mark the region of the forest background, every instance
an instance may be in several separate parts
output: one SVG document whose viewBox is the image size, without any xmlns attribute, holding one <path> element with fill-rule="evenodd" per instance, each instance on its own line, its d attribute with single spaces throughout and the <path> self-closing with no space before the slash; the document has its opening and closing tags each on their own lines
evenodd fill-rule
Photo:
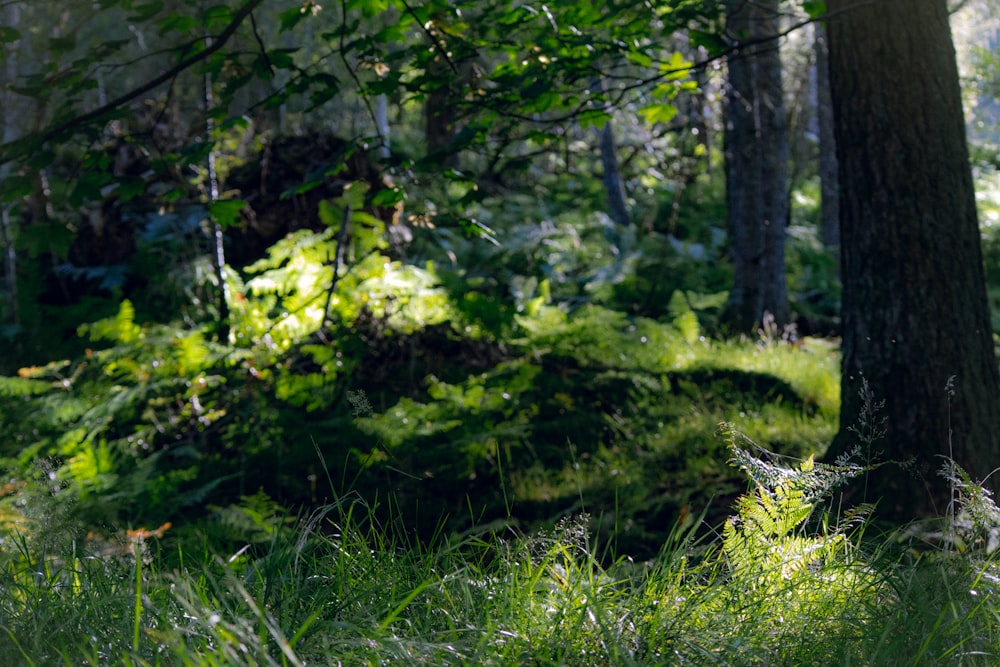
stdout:
<svg viewBox="0 0 1000 667">
<path fill-rule="evenodd" d="M 881 503 L 886 517 L 902 521 L 944 514 L 955 480 L 938 482 L 939 455 L 952 455 L 981 480 L 993 467 L 998 432 L 964 450 L 965 400 L 996 404 L 988 380 L 976 390 L 936 342 L 863 369 L 873 384 L 843 380 L 841 286 L 842 249 L 837 137 L 837 77 L 832 98 L 826 20 L 851 9 L 820 2 L 465 2 L 385 0 L 208 2 L 101 0 L 94 2 L 5 2 L 0 7 L 3 66 L 0 204 L 4 277 L 0 313 L 0 454 L 5 472 L 1 517 L 9 535 L 39 534 L 55 521 L 63 534 L 100 541 L 142 526 L 181 544 L 208 534 L 217 549 L 268 539 L 296 513 L 349 499 L 364 504 L 370 522 L 394 528 L 418 545 L 472 533 L 524 534 L 586 512 L 585 528 L 606 553 L 653 559 L 677 527 L 718 525 L 747 486 L 733 459 L 734 426 L 782 461 L 828 460 L 886 475 L 850 498 Z M 985 337 L 992 366 L 1000 281 L 1000 11 L 987 0 L 967 0 L 948 7 L 957 50 L 969 164 L 978 215 L 975 246 L 951 255 L 940 228 L 933 276 L 947 294 L 962 267 L 980 269 L 993 315 Z M 934 427 L 895 412 L 893 383 L 919 385 L 898 370 L 941 360 L 917 405 Z M 935 294 L 896 290 L 888 278 L 878 299 L 851 308 L 868 313 L 941 300 Z M 965 319 L 931 320 L 914 307 L 914 320 L 969 349 Z M 870 53 L 872 70 L 892 55 Z M 892 266 L 900 256 L 874 255 Z"/>
</svg>

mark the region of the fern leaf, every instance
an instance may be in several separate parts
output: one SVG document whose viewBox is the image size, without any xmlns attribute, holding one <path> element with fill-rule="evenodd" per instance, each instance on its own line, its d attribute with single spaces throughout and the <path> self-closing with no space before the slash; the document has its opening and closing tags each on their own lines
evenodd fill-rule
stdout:
<svg viewBox="0 0 1000 667">
<path fill-rule="evenodd" d="M 11 397 L 24 397 L 38 395 L 46 393 L 51 390 L 52 386 L 49 382 L 38 380 L 19 377 L 10 377 L 0 376 L 0 396 Z"/>
</svg>

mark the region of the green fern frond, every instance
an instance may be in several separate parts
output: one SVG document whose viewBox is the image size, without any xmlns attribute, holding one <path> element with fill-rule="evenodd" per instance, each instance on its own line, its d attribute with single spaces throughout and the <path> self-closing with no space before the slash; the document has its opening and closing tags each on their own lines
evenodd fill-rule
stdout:
<svg viewBox="0 0 1000 667">
<path fill-rule="evenodd" d="M 182 375 L 189 375 L 203 370 L 210 357 L 209 349 L 201 331 L 192 331 L 177 337 L 174 343 L 178 371 Z"/>
<path fill-rule="evenodd" d="M 758 596 L 785 596 L 801 584 L 808 589 L 829 590 L 836 580 L 848 587 L 850 576 L 842 566 L 849 546 L 844 525 L 829 527 L 825 516 L 817 533 L 807 532 L 806 526 L 818 504 L 833 487 L 861 472 L 860 466 L 833 466 L 817 463 L 810 457 L 793 465 L 783 466 L 763 458 L 778 458 L 762 448 L 727 423 L 721 429 L 730 442 L 732 454 L 731 464 L 744 470 L 755 483 L 755 489 L 738 500 L 735 507 L 737 514 L 724 524 L 722 553 L 727 568 L 738 590 Z M 735 445 L 748 442 L 760 455 Z M 847 527 L 858 521 L 856 516 L 848 515 Z"/>
<path fill-rule="evenodd" d="M 78 330 L 81 336 L 89 334 L 90 339 L 96 341 L 107 341 L 117 343 L 129 343 L 138 339 L 142 335 L 142 330 L 135 322 L 135 310 L 133 304 L 126 299 L 121 302 L 118 312 L 115 316 L 80 326 Z"/>
<path fill-rule="evenodd" d="M 866 472 L 866 467 L 847 461 L 838 464 L 816 463 L 811 456 L 804 461 L 794 461 L 769 452 L 730 424 L 724 422 L 719 425 L 721 433 L 728 443 L 731 453 L 730 463 L 744 472 L 755 483 L 767 489 L 775 490 L 780 487 L 801 491 L 810 502 L 828 496 L 831 491 Z M 785 460 L 785 464 L 772 462 Z"/>
<path fill-rule="evenodd" d="M 48 382 L 39 380 L 17 377 L 12 377 L 0 376 L 0 396 L 16 398 L 21 397 L 35 396 L 49 392 L 52 388 L 52 384 Z"/>
</svg>

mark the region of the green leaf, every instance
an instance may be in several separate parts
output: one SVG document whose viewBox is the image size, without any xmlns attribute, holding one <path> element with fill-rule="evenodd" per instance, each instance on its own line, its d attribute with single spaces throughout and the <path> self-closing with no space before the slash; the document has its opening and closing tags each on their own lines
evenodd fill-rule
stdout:
<svg viewBox="0 0 1000 667">
<path fill-rule="evenodd" d="M 479 238 L 499 247 L 499 243 L 496 237 L 496 231 L 474 218 L 460 218 L 459 222 L 467 237 L 472 238 Z"/>
<path fill-rule="evenodd" d="M 722 36 L 716 33 L 696 30 L 691 30 L 689 33 L 690 44 L 694 47 L 702 47 L 706 49 L 710 55 L 717 55 L 726 51 L 728 44 Z"/>
<path fill-rule="evenodd" d="M 700 327 L 697 317 L 693 311 L 687 310 L 679 316 L 674 319 L 673 324 L 688 344 L 693 345 L 699 340 L 700 334 Z"/>
<path fill-rule="evenodd" d="M 209 27 L 222 26 L 226 25 L 232 20 L 233 10 L 227 6 L 221 5 L 217 5 L 207 9 L 202 15 L 202 20 L 205 26 Z"/>
<path fill-rule="evenodd" d="M 604 125 L 611 119 L 611 115 L 606 111 L 595 109 L 587 109 L 580 113 L 578 120 L 581 128 L 586 129 L 589 127 L 594 127 L 597 129 L 603 129 Z"/>
<path fill-rule="evenodd" d="M 561 138 L 555 133 L 538 130 L 531 130 L 524 135 L 526 140 L 534 142 L 542 146 L 550 145 L 553 142 L 557 141 Z"/>
<path fill-rule="evenodd" d="M 339 227 L 342 221 L 343 213 L 343 206 L 337 206 L 329 200 L 324 199 L 319 202 L 318 211 L 318 216 L 321 222 L 329 227 Z"/>
<path fill-rule="evenodd" d="M 94 172 L 89 172 L 81 175 L 70 194 L 68 199 L 69 205 L 77 207 L 88 201 L 95 201 L 103 199 L 102 188 L 112 182 L 112 176 L 106 173 Z"/>
<path fill-rule="evenodd" d="M 802 8 L 809 16 L 809 17 L 814 19 L 819 18 L 825 15 L 827 11 L 825 0 L 805 0 L 802 4 Z"/>
<path fill-rule="evenodd" d="M 56 159 L 55 153 L 53 149 L 49 147 L 44 148 L 40 145 L 37 145 L 28 158 L 28 165 L 33 168 L 38 169 L 48 168 Z M 34 142 L 34 138 L 27 138 L 27 146 Z"/>
<path fill-rule="evenodd" d="M 337 198 L 338 203 L 348 206 L 353 210 L 360 210 L 364 207 L 366 194 L 370 186 L 365 181 L 354 181 L 344 186 L 343 194 Z"/>
<path fill-rule="evenodd" d="M 13 175 L 3 179 L 0 183 L 0 200 L 11 200 L 29 195 L 33 190 L 33 183 L 29 177 L 22 175 Z"/>
<path fill-rule="evenodd" d="M 296 6 L 284 11 L 279 14 L 279 32 L 285 32 L 291 30 L 303 19 L 310 15 L 305 6 Z"/>
<path fill-rule="evenodd" d="M 671 56 L 669 60 L 660 64 L 660 72 L 665 75 L 668 80 L 674 80 L 686 78 L 689 76 L 692 67 L 692 63 L 686 60 L 680 52 L 674 52 Z"/>
<path fill-rule="evenodd" d="M 21 33 L 16 29 L 6 26 L 0 26 L 0 43 L 9 43 L 18 41 L 21 37 Z"/>
<path fill-rule="evenodd" d="M 133 13 L 125 19 L 130 22 L 145 22 L 152 18 L 163 10 L 164 4 L 161 0 L 152 0 L 152 1 L 136 5 L 132 7 Z"/>
<path fill-rule="evenodd" d="M 190 33 L 198 27 L 199 23 L 194 17 L 177 14 L 171 14 L 158 22 L 159 32 L 161 36 L 171 32 L 176 32 L 184 34 Z"/>
<path fill-rule="evenodd" d="M 372 198 L 370 203 L 374 206 L 383 206 L 390 207 L 397 204 L 405 199 L 405 193 L 401 188 L 396 187 L 379 190 Z"/>
<path fill-rule="evenodd" d="M 139 338 L 142 333 L 141 327 L 135 323 L 135 312 L 133 304 L 125 298 L 120 305 L 118 313 L 114 316 L 91 323 L 81 325 L 78 330 L 80 335 L 89 335 L 90 339 L 95 341 L 104 340 L 113 342 L 128 343 Z"/>
<path fill-rule="evenodd" d="M 677 107 L 671 104 L 664 103 L 651 105 L 639 109 L 639 114 L 645 119 L 648 124 L 653 125 L 657 123 L 668 123 L 677 115 L 678 111 Z"/>
<path fill-rule="evenodd" d="M 19 249 L 24 251 L 29 257 L 34 258 L 50 253 L 58 257 L 66 257 L 75 235 L 66 225 L 52 222 L 33 224 L 22 228 L 19 232 L 17 240 L 17 245 Z"/>
<path fill-rule="evenodd" d="M 360 0 L 356 5 L 360 5 L 363 14 L 367 19 L 378 15 L 384 12 L 388 9 L 388 0 Z"/>
<path fill-rule="evenodd" d="M 116 193 L 121 202 L 126 202 L 144 194 L 146 187 L 146 180 L 138 176 L 122 177 L 118 182 L 118 186 Z"/>
<path fill-rule="evenodd" d="M 547 111 L 560 102 L 560 96 L 556 93 L 552 91 L 547 91 L 537 95 L 534 100 L 534 102 L 531 106 L 538 112 L 543 112 Z"/>
<path fill-rule="evenodd" d="M 30 379 L 26 377 L 8 377 L 0 376 L 0 396 L 7 397 L 23 397 L 35 395 L 44 394 L 51 390 L 51 383 L 46 381 Z M 20 369 L 24 372 L 32 369 Z"/>
<path fill-rule="evenodd" d="M 74 49 L 76 45 L 76 36 L 74 32 L 64 37 L 54 37 L 49 39 L 49 47 L 53 54 L 58 54 L 68 52 Z"/>
<path fill-rule="evenodd" d="M 208 207 L 210 215 L 220 226 L 224 230 L 237 224 L 240 222 L 240 213 L 247 205 L 246 201 L 239 199 L 233 199 L 231 200 L 219 200 L 211 202 Z"/>
<path fill-rule="evenodd" d="M 293 54 L 300 49 L 296 48 L 286 48 L 284 49 L 274 49 L 269 51 L 267 55 L 271 65 L 280 69 L 294 69 L 294 63 Z"/>
<path fill-rule="evenodd" d="M 629 51 L 626 55 L 628 60 L 642 67 L 650 67 L 652 64 L 652 58 L 644 52 L 634 51 Z"/>
</svg>

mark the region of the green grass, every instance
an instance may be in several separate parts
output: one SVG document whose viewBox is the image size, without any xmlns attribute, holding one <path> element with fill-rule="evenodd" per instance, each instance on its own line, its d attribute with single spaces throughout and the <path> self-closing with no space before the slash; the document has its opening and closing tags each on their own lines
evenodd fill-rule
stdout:
<svg viewBox="0 0 1000 667">
<path fill-rule="evenodd" d="M 439 535 L 430 545 L 411 542 L 355 497 L 328 505 L 290 526 L 277 512 L 262 512 L 260 497 L 230 511 L 228 530 L 208 522 L 157 537 L 150 533 L 74 541 L 66 524 L 25 523 L 0 549 L 0 663 L 14 665 L 302 665 L 306 664 L 567 665 L 878 665 L 995 664 L 1000 654 L 1000 569 L 985 549 L 967 540 L 963 551 L 947 541 L 919 553 L 896 534 L 874 537 L 867 521 L 830 512 L 828 486 L 861 470 L 802 462 L 779 465 L 734 448 L 732 454 L 756 484 L 737 501 L 733 516 L 713 533 L 694 520 L 674 529 L 657 557 L 642 563 L 596 551 L 586 515 L 565 519 L 550 530 L 523 536 L 486 527 L 456 539 Z M 245 542 L 223 540 L 241 520 L 247 526 Z M 727 440 L 734 446 L 747 441 L 727 428 Z M 976 533 L 961 516 L 954 526 Z"/>
</svg>

